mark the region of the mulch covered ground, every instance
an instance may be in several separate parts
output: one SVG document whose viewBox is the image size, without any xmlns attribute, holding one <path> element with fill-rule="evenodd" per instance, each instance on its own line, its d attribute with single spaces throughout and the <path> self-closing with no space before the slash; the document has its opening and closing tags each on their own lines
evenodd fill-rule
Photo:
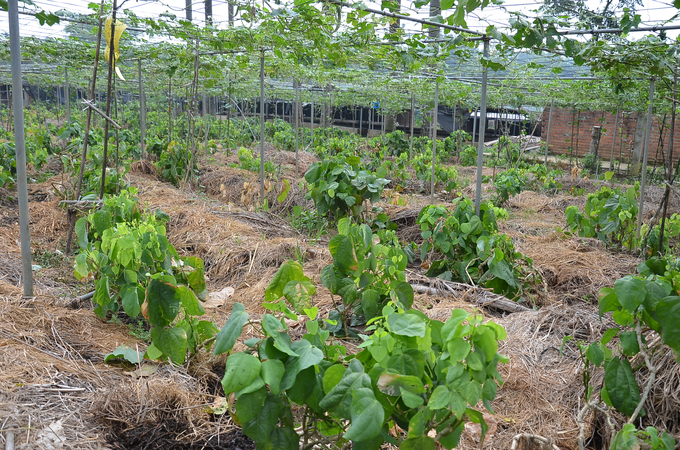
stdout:
<svg viewBox="0 0 680 450">
<path fill-rule="evenodd" d="M 225 360 L 201 355 L 180 368 L 146 362 L 144 367 L 105 364 L 104 356 L 123 343 L 143 350 L 145 343 L 131 335 L 129 325 L 96 318 L 89 303 L 72 301 L 93 287 L 77 283 L 72 276 L 72 258 L 57 253 L 65 244 L 67 224 L 55 190 L 64 180 L 59 176 L 31 188 L 31 230 L 34 253 L 42 255 L 44 266 L 35 273 L 36 298 L 22 298 L 17 204 L 0 202 L 0 437 L 10 430 L 15 432 L 17 448 L 214 449 L 255 448 L 228 416 L 211 414 L 208 406 L 222 399 L 220 380 Z M 512 236 L 517 249 L 530 257 L 543 279 L 541 309 L 520 308 L 519 313 L 495 307 L 491 293 L 471 287 L 448 293 L 435 283 L 424 282 L 416 267 L 409 280 L 422 285 L 414 306 L 443 321 L 453 308 L 476 309 L 505 327 L 509 335 L 499 351 L 510 357 L 510 363 L 499 367 L 505 381 L 493 405 L 496 415 L 486 415 L 491 427 L 483 448 L 509 449 L 514 438 L 523 433 L 541 435 L 560 448 L 577 449 L 576 416 L 583 402 L 582 363 L 577 349 L 571 342 L 560 352 L 565 335 L 586 341 L 597 340 L 607 325 L 598 318 L 596 302 L 598 290 L 634 270 L 640 260 L 632 255 L 610 253 L 599 241 L 566 236 L 557 229 L 565 227 L 564 209 L 571 204 L 582 206 L 586 199 L 569 193 L 552 196 L 525 191 L 508 202 L 510 219 L 500 224 L 501 231 Z M 225 322 L 234 302 L 241 302 L 255 319 L 263 313 L 264 289 L 282 262 L 304 255 L 305 271 L 319 287 L 315 303 L 323 314 L 333 308 L 329 293 L 320 285 L 320 270 L 332 260 L 325 245 L 291 228 L 288 217 L 294 205 L 311 207 L 294 173 L 295 158 L 284 152 L 271 157 L 285 168 L 279 178 L 267 184 L 268 211 L 254 207 L 260 186 L 255 174 L 225 165 L 236 157 L 217 155 L 201 159 L 200 190 L 180 189 L 158 180 L 150 165 L 137 163 L 127 180 L 139 189 L 140 206 L 169 213 L 168 237 L 181 254 L 203 257 L 213 302 L 207 313 L 219 327 Z M 680 400 L 677 396 L 680 374 L 669 356 L 657 377 L 661 380 L 648 401 L 646 425 L 665 423 L 671 433 L 680 433 Z M 399 226 L 398 233 L 402 241 L 420 239 L 415 219 L 428 197 L 407 193 L 405 206 L 391 205 L 388 198 L 381 205 Z M 607 442 L 601 417 L 591 414 L 589 421 L 590 446 Z M 479 449 L 479 430 L 468 426 L 459 448 Z M 314 160 L 313 154 L 301 154 L 300 167 L 307 168 Z M 285 187 L 285 178 L 291 189 L 282 203 L 276 199 Z M 474 196 L 474 184 L 465 188 L 464 195 Z M 303 328 L 302 323 L 290 323 L 294 333 Z M 255 330 L 245 330 L 246 339 Z M 493 189 L 486 184 L 485 196 Z M 647 375 L 639 370 L 640 381 Z"/>
</svg>

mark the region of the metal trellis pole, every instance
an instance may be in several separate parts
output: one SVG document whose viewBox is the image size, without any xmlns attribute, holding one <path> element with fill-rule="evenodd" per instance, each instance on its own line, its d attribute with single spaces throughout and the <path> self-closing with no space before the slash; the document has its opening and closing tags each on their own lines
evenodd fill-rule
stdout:
<svg viewBox="0 0 680 450">
<path fill-rule="evenodd" d="M 310 120 L 311 124 L 310 123 L 311 129 L 311 141 L 313 141 L 314 137 L 314 122 L 315 118 L 314 103 L 314 91 L 312 91 L 311 106 Z"/>
<path fill-rule="evenodd" d="M 434 203 L 435 177 L 436 153 L 437 134 L 437 130 L 439 99 L 439 80 L 437 77 L 435 85 L 435 95 L 434 99 L 433 120 L 432 124 L 433 132 L 433 147 L 431 179 L 431 196 L 430 203 Z"/>
<path fill-rule="evenodd" d="M 410 132 L 409 155 L 409 162 L 412 158 L 413 146 L 414 134 L 415 112 L 415 95 L 413 91 L 411 94 L 411 104 L 410 127 Z"/>
<path fill-rule="evenodd" d="M 299 85 L 300 84 L 296 83 L 295 90 L 295 144 L 296 166 L 296 177 L 299 176 L 299 120 L 300 116 L 299 111 Z"/>
<path fill-rule="evenodd" d="M 138 77 L 139 91 L 140 113 L 140 153 L 141 159 L 145 159 L 145 151 L 146 129 L 146 102 L 143 81 L 142 76 L 141 63 L 141 59 L 138 59 Z"/>
<path fill-rule="evenodd" d="M 546 146 L 544 160 L 544 165 L 546 165 L 547 167 L 549 149 L 550 143 L 550 138 L 552 122 L 553 113 L 554 99 L 551 99 L 550 106 L 548 125 L 546 137 Z"/>
<path fill-rule="evenodd" d="M 614 130 L 612 143 L 612 147 L 610 157 L 610 161 L 609 170 L 612 171 L 613 169 L 613 157 L 615 149 L 618 126 L 619 117 L 620 113 L 620 105 L 618 105 L 616 114 Z"/>
<path fill-rule="evenodd" d="M 26 156 L 24 126 L 23 93 L 21 67 L 21 55 L 18 10 L 18 0 L 9 0 L 8 5 L 10 36 L 10 46 L 14 119 L 14 129 L 16 160 L 18 198 L 19 204 L 19 218 L 22 264 L 23 288 L 25 297 L 33 297 L 32 261 L 31 256 L 27 184 L 26 163 Z"/>
<path fill-rule="evenodd" d="M 264 106 L 264 63 L 265 65 L 264 56 L 264 51 L 261 52 L 260 77 L 260 119 L 261 123 L 260 132 L 260 174 L 261 196 L 262 201 L 264 201 L 265 194 L 264 181 L 264 143 L 265 129 Z"/>
<path fill-rule="evenodd" d="M 644 148 L 643 161 L 642 176 L 640 188 L 640 197 L 638 215 L 636 235 L 639 240 L 641 230 L 645 192 L 648 156 L 651 127 L 655 82 L 655 77 L 652 77 L 650 81 L 649 101 L 646 126 Z"/>
<path fill-rule="evenodd" d="M 70 98 L 69 85 L 68 74 L 68 70 L 66 67 L 65 72 L 65 80 L 64 84 L 65 98 L 66 120 L 66 121 L 70 123 L 71 119 L 70 112 Z"/>
<path fill-rule="evenodd" d="M 477 160 L 477 174 L 475 200 L 475 212 L 478 217 L 480 214 L 481 202 L 482 180 L 484 138 L 486 126 L 486 105 L 488 68 L 484 65 L 482 76 L 481 96 L 480 107 L 479 134 Z M 485 37 L 483 41 L 484 45 L 483 56 L 486 60 L 488 56 L 489 50 L 489 38 Z"/>
</svg>

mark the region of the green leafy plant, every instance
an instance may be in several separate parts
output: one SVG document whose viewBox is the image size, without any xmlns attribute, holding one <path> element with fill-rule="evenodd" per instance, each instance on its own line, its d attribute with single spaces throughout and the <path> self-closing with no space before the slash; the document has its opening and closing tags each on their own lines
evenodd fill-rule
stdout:
<svg viewBox="0 0 680 450">
<path fill-rule="evenodd" d="M 499 234 L 493 206 L 488 203 L 482 203 L 479 216 L 475 215 L 474 206 L 468 198 L 459 198 L 453 201 L 455 208 L 453 212 L 442 206 L 431 205 L 422 209 L 418 216 L 417 221 L 422 231 L 421 260 L 430 262 L 427 275 L 440 277 L 449 280 L 459 280 L 466 283 L 480 284 L 492 289 L 497 293 L 518 299 L 532 286 L 538 281 L 531 259 L 515 251 L 512 241 L 507 235 Z"/>
<path fill-rule="evenodd" d="M 229 410 L 234 421 L 241 426 L 244 434 L 254 440 L 258 449 L 284 449 L 313 448 L 319 445 L 333 449 L 347 448 L 378 449 L 387 442 L 406 450 L 435 448 L 436 443 L 450 449 L 457 445 L 466 422 L 481 424 L 482 439 L 488 428 L 480 411 L 474 409 L 480 399 L 491 412 L 490 400 L 495 399 L 498 383 L 503 383 L 496 366 L 509 360 L 497 352 L 498 342 L 507 336 L 503 328 L 491 322 L 483 324 L 481 317 L 456 308 L 445 323 L 430 319 L 416 311 L 403 311 L 388 304 L 371 324 L 372 336 L 364 336 L 363 350 L 355 357 L 346 357 L 346 348 L 329 340 L 330 332 L 320 328 L 316 309 L 306 309 L 308 331 L 300 340 L 292 341 L 284 321 L 266 313 L 259 324 L 251 323 L 263 336 L 245 341 L 248 350 L 229 355 L 222 384 L 230 403 Z M 215 354 L 230 352 L 249 318 L 242 304 L 236 303 L 226 324 L 216 337 Z M 409 432 L 406 438 L 391 432 L 397 426 Z M 294 430 L 299 423 L 301 435 Z"/>
<path fill-rule="evenodd" d="M 577 232 L 580 237 L 596 237 L 608 246 L 624 247 L 631 250 L 638 246 L 635 230 L 638 211 L 637 197 L 639 196 L 639 184 L 624 190 L 619 187 L 613 189 L 603 185 L 599 191 L 588 195 L 585 207 L 585 213 L 581 213 L 578 207 L 572 205 L 565 210 L 565 214 L 568 226 L 571 232 Z"/>
<path fill-rule="evenodd" d="M 150 335 L 152 343 L 146 351 L 147 358 L 156 359 L 168 358 L 177 365 L 183 363 L 188 351 L 193 354 L 218 331 L 211 322 L 197 318 L 205 313 L 199 301 L 207 296 L 203 262 L 199 257 L 189 257 L 181 258 L 167 239 L 164 223 L 169 217 L 160 211 L 141 213 L 137 206 L 136 189 L 132 188 L 120 195 L 106 198 L 101 209 L 77 221 L 75 227 L 81 252 L 76 258 L 74 274 L 78 280 L 94 279 L 96 287 L 93 300 L 96 305 L 95 313 L 104 319 L 110 312 L 116 314 L 121 307 L 128 316 L 136 319 L 141 315 L 151 324 Z"/>
<path fill-rule="evenodd" d="M 608 420 L 612 439 L 611 449 L 634 449 L 644 442 L 656 449 L 674 449 L 675 440 L 664 431 L 661 435 L 652 426 L 640 431 L 633 425 L 638 417 L 645 415 L 644 405 L 655 382 L 658 365 L 658 355 L 671 350 L 677 353 L 680 349 L 680 334 L 678 328 L 680 321 L 680 297 L 677 292 L 680 287 L 680 273 L 664 259 L 651 258 L 638 266 L 639 276 L 626 276 L 616 281 L 613 288 L 600 289 L 599 308 L 600 317 L 610 312 L 617 326 L 606 330 L 601 339 L 581 348 L 586 367 L 584 382 L 586 389 L 586 403 L 579 417 L 583 417 L 587 410 L 594 408 L 604 412 L 608 416 L 611 407 L 628 417 L 627 424 L 617 432 Z M 599 390 L 591 383 L 590 371 L 600 367 L 604 369 L 604 384 Z M 649 374 L 644 389 L 640 389 L 634 373 L 643 366 Z M 580 430 L 579 443 L 583 449 L 584 429 L 583 419 L 579 421 Z M 651 330 L 661 339 L 650 339 Z"/>
<path fill-rule="evenodd" d="M 459 157 L 459 161 L 460 165 L 465 166 L 476 166 L 477 162 L 477 154 L 478 150 L 475 147 L 468 145 L 460 152 Z"/>
<path fill-rule="evenodd" d="M 255 157 L 254 151 L 252 149 L 244 147 L 240 147 L 238 151 L 239 165 L 240 168 L 254 172 L 259 172 L 261 163 L 260 157 Z M 265 173 L 272 174 L 276 173 L 276 167 L 273 162 L 269 161 L 265 161 L 264 167 Z"/>
<path fill-rule="evenodd" d="M 588 153 L 583 159 L 583 170 L 592 175 L 602 172 L 601 160 L 591 153 Z"/>
<path fill-rule="evenodd" d="M 364 201 L 376 202 L 380 199 L 382 191 L 390 181 L 384 178 L 380 178 L 377 174 L 362 170 L 360 158 L 355 156 L 348 157 L 337 157 L 312 164 L 305 175 L 309 190 L 309 194 L 320 214 L 331 213 L 336 220 L 348 215 L 358 219 L 364 210 Z"/>
<path fill-rule="evenodd" d="M 290 216 L 291 226 L 299 232 L 304 233 L 315 241 L 317 241 L 320 236 L 326 233 L 327 219 L 324 215 L 320 214 L 317 209 L 303 209 L 302 206 L 295 205 Z"/>
<path fill-rule="evenodd" d="M 334 262 L 323 268 L 320 281 L 330 290 L 332 295 L 338 295 L 342 301 L 342 308 L 338 308 L 338 315 L 342 320 L 333 331 L 338 332 L 343 331 L 348 336 L 347 322 L 351 319 L 353 323 L 358 323 L 371 319 L 376 316 L 387 301 L 392 301 L 403 309 L 409 309 L 413 303 L 414 295 L 412 287 L 405 280 L 405 270 L 408 260 L 393 231 L 382 230 L 375 235 L 369 226 L 352 224 L 346 217 L 338 221 L 338 234 L 329 241 L 329 249 Z"/>
<path fill-rule="evenodd" d="M 535 164 L 527 169 L 526 172 L 533 174 L 534 178 L 531 184 L 531 189 L 542 191 L 549 194 L 556 194 L 563 186 L 561 181 L 562 177 L 562 171 L 558 169 L 548 170 L 548 167 L 542 164 Z"/>
<path fill-rule="evenodd" d="M 173 185 L 178 186 L 180 182 L 184 179 L 186 172 L 191 160 L 191 153 L 189 149 L 185 148 L 184 144 L 181 144 L 176 141 L 172 141 L 167 146 L 165 150 L 160 154 L 160 158 L 156 165 L 158 172 L 164 180 L 171 182 Z M 196 163 L 194 163 L 193 171 L 196 172 L 198 169 Z"/>
<path fill-rule="evenodd" d="M 527 184 L 528 180 L 522 171 L 513 168 L 498 174 L 496 176 L 493 183 L 496 191 L 496 197 L 493 203 L 497 206 L 501 206 L 512 197 L 522 192 Z"/>
</svg>

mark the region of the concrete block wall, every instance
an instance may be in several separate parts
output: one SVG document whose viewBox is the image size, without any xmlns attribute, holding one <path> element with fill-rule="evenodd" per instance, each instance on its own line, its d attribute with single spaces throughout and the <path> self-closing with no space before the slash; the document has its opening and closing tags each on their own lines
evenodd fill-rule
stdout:
<svg viewBox="0 0 680 450">
<path fill-rule="evenodd" d="M 550 154 L 583 157 L 589 152 L 592 126 L 601 126 L 603 130 L 599 147 L 599 154 L 603 160 L 608 161 L 611 153 L 615 132 L 615 113 L 603 111 L 581 111 L 566 109 L 554 108 L 553 112 L 550 142 Z M 624 162 L 630 162 L 634 143 L 636 126 L 638 118 L 646 122 L 646 114 L 640 114 L 633 112 L 623 112 L 619 117 L 618 128 L 614 150 L 614 159 Z M 670 126 L 670 113 L 666 119 L 666 123 L 663 130 L 663 146 L 659 148 L 660 129 L 664 118 L 657 115 L 653 116 L 648 160 L 649 164 L 662 164 L 663 160 L 662 152 L 667 152 Z M 673 158 L 676 163 L 680 157 L 680 124 L 676 123 Z M 546 138 L 550 107 L 543 111 L 542 119 L 543 141 Z"/>
</svg>

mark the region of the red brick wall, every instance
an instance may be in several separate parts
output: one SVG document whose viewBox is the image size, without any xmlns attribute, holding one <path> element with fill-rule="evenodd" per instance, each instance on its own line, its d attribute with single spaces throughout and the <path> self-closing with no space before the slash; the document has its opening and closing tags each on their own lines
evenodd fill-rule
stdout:
<svg viewBox="0 0 680 450">
<path fill-rule="evenodd" d="M 582 157 L 589 152 L 592 129 L 593 125 L 603 127 L 599 148 L 599 153 L 602 159 L 609 160 L 612 149 L 614 136 L 615 114 L 603 111 L 582 111 L 554 108 L 553 112 L 550 141 L 550 153 Z M 638 113 L 625 112 L 619 115 L 618 129 L 614 153 L 614 159 L 629 162 L 631 157 L 635 135 L 636 124 Z M 659 138 L 663 116 L 653 116 L 648 160 L 649 164 L 661 164 L 663 160 L 662 152 L 667 152 L 670 123 L 670 114 L 666 119 L 666 123 L 663 130 L 663 145 L 659 149 Z M 677 162 L 680 157 L 680 129 L 676 127 L 673 159 Z M 542 133 L 544 141 L 547 134 L 549 108 L 545 108 L 542 117 Z M 640 120 L 646 121 L 646 114 L 641 114 Z M 621 132 L 623 132 L 623 145 L 621 145 Z"/>
</svg>

